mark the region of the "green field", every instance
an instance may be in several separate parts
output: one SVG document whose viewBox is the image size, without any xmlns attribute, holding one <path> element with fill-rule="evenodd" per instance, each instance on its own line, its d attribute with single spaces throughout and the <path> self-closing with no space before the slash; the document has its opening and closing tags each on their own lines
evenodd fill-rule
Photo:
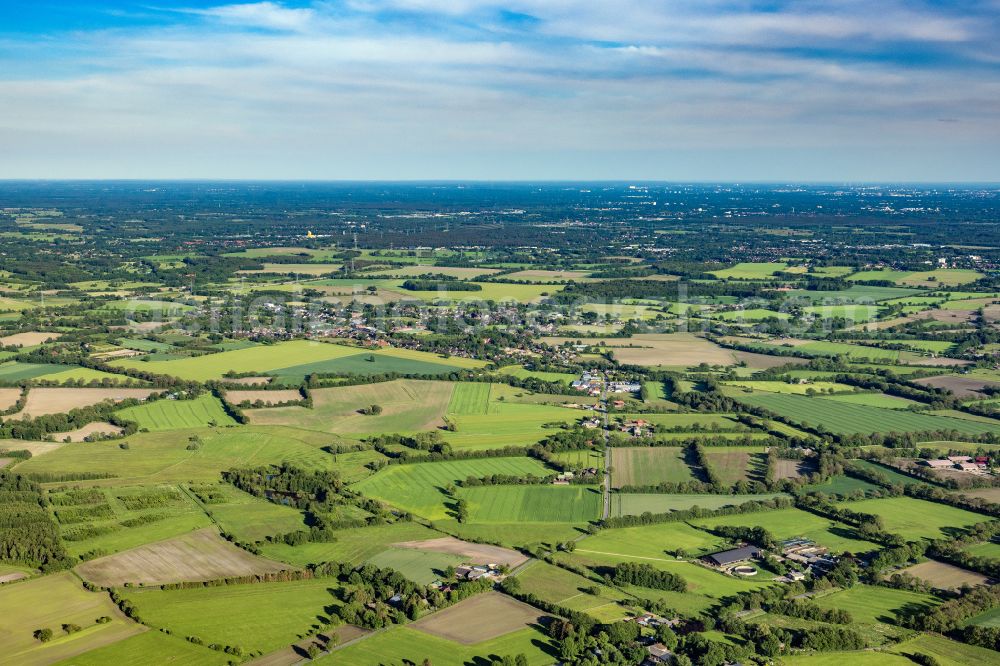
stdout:
<svg viewBox="0 0 1000 666">
<path fill-rule="evenodd" d="M 106 593 L 85 591 L 80 580 L 68 571 L 23 582 L 0 586 L 0 638 L 3 642 L 1 661 L 11 664 L 49 664 L 128 637 L 142 631 L 141 627 L 123 618 Z M 43 644 L 33 638 L 32 633 L 38 628 L 50 628 L 54 633 L 53 641 Z M 80 632 L 67 636 L 61 629 L 61 624 L 74 623 L 83 628 Z M 96 619 L 102 616 L 112 617 L 112 621 L 105 624 L 95 624 Z"/>
<path fill-rule="evenodd" d="M 230 656 L 203 646 L 198 646 L 179 637 L 173 636 L 157 631 L 145 631 L 145 632 L 88 652 L 59 663 L 58 666 L 104 666 L 108 664 L 128 664 L 132 666 L 153 666 L 164 663 L 176 663 L 188 666 L 222 666 L 229 663 Z"/>
<path fill-rule="evenodd" d="M 874 544 L 857 538 L 852 529 L 847 526 L 795 508 L 736 515 L 692 520 L 692 524 L 708 528 L 724 525 L 734 526 L 758 526 L 766 529 L 779 539 L 788 539 L 800 537 L 810 539 L 821 545 L 828 547 L 835 553 L 850 552 L 854 553 L 867 552 L 879 548 Z M 857 507 L 859 503 L 852 503 L 850 507 Z"/>
<path fill-rule="evenodd" d="M 765 279 L 770 277 L 777 272 L 784 271 L 788 266 L 786 262 L 756 263 L 747 262 L 745 263 L 739 263 L 726 269 L 712 272 L 715 277 L 721 279 L 731 279 L 744 280 Z"/>
<path fill-rule="evenodd" d="M 484 655 L 512 655 L 523 654 L 527 657 L 529 666 L 549 666 L 557 658 L 557 652 L 546 635 L 533 628 L 513 632 L 494 639 L 471 645 L 463 645 L 403 626 L 394 626 L 383 632 L 377 633 L 319 659 L 315 663 L 330 666 L 379 666 L 383 664 L 409 663 L 419 664 L 426 660 L 435 665 L 462 664 L 478 664 Z"/>
<path fill-rule="evenodd" d="M 943 666 L 978 666 L 997 662 L 997 652 L 988 649 L 957 642 L 935 634 L 923 634 L 892 647 L 892 651 L 901 654 L 923 653 L 932 656 Z"/>
<path fill-rule="evenodd" d="M 822 426 L 830 432 L 842 434 L 888 432 L 914 432 L 948 430 L 969 434 L 987 432 L 1000 432 L 1000 425 L 975 422 L 941 416 L 936 416 L 896 409 L 886 409 L 842 402 L 819 397 L 756 393 L 752 394 L 739 393 L 732 396 L 738 401 L 769 410 L 797 422 L 812 426 Z"/>
<path fill-rule="evenodd" d="M 838 475 L 832 477 L 825 482 L 813 484 L 804 487 L 807 492 L 820 492 L 830 495 L 848 495 L 859 490 L 866 492 L 879 489 L 879 487 L 866 481 L 843 475 Z"/>
<path fill-rule="evenodd" d="M 234 467 L 289 463 L 309 469 L 330 469 L 334 467 L 332 456 L 319 449 L 331 440 L 312 432 L 288 428 L 242 427 L 238 429 L 200 429 L 138 434 L 128 438 L 129 448 L 123 449 L 118 442 L 69 443 L 50 453 L 26 461 L 17 466 L 19 472 L 61 474 L 71 478 L 80 473 L 110 473 L 118 484 L 200 481 L 217 481 L 220 472 Z M 197 435 L 202 440 L 198 449 L 188 450 L 188 437 Z"/>
<path fill-rule="evenodd" d="M 208 643 L 217 642 L 224 645 L 239 646 L 248 651 L 257 650 L 267 653 L 286 646 L 297 640 L 325 613 L 324 608 L 337 603 L 329 588 L 336 583 L 329 579 L 272 583 L 265 583 L 173 590 L 125 590 L 123 595 L 131 601 L 144 621 L 157 628 L 166 628 L 180 636 L 198 636 Z"/>
<path fill-rule="evenodd" d="M 785 496 L 781 493 L 750 495 L 675 494 L 645 493 L 613 493 L 611 501 L 611 516 L 638 515 L 645 512 L 664 513 L 677 510 L 687 510 L 696 506 L 703 509 L 715 509 L 730 505 L 737 505 L 751 501 L 760 501 Z"/>
<path fill-rule="evenodd" d="M 566 384 L 578 378 L 574 375 L 566 373 L 549 372 L 529 370 L 519 365 L 511 365 L 500 368 L 497 372 L 523 379 L 531 377 L 550 382 L 561 382 Z"/>
<path fill-rule="evenodd" d="M 878 393 L 847 393 L 825 396 L 825 399 L 852 404 L 856 404 L 887 409 L 906 409 L 917 402 L 904 398 Z"/>
<path fill-rule="evenodd" d="M 603 622 L 609 622 L 621 619 L 626 616 L 625 608 L 616 602 L 630 599 L 620 590 L 597 583 L 565 569 L 543 562 L 536 561 L 525 567 L 517 576 L 523 590 L 534 594 L 544 600 L 574 610 L 584 612 Z M 596 595 L 582 590 L 597 587 L 600 593 Z"/>
<path fill-rule="evenodd" d="M 857 389 L 849 385 L 834 382 L 818 381 L 803 383 L 791 383 L 779 381 L 727 381 L 725 385 L 751 389 L 755 391 L 762 391 L 775 393 L 796 394 L 803 395 L 813 393 L 828 393 L 832 391 L 839 392 L 852 392 Z"/>
<path fill-rule="evenodd" d="M 865 359 L 871 360 L 880 359 L 895 361 L 899 359 L 900 352 L 896 350 L 884 349 L 837 342 L 819 341 L 795 346 L 796 349 L 817 355 L 826 356 L 835 356 L 842 355 L 854 360 Z M 848 314 L 833 314 L 828 316 L 841 316 L 859 320 L 866 319 L 866 317 L 852 316 Z M 865 306 L 837 306 L 842 308 L 853 307 L 859 308 Z"/>
<path fill-rule="evenodd" d="M 458 415 L 480 415 L 488 413 L 491 384 L 463 382 L 456 385 L 448 406 L 448 413 Z"/>
<path fill-rule="evenodd" d="M 397 380 L 389 382 L 316 389 L 311 390 L 312 407 L 296 405 L 244 410 L 251 424 L 292 426 L 324 433 L 342 434 L 359 437 L 380 433 L 407 433 L 434 430 L 444 425 L 443 418 L 451 399 L 454 387 L 464 385 L 447 382 L 416 380 Z M 365 414 L 360 411 L 374 404 L 378 404 L 382 409 L 378 415 Z"/>
<path fill-rule="evenodd" d="M 449 517 L 451 512 L 446 505 L 453 503 L 443 491 L 446 486 L 463 480 L 470 476 L 479 477 L 496 474 L 545 476 L 554 473 L 535 459 L 526 458 L 496 458 L 399 465 L 393 465 L 354 485 L 353 489 L 366 495 L 389 503 L 397 507 L 428 519 L 435 520 Z M 496 487 L 489 490 L 504 490 L 508 487 Z M 470 490 L 462 490 L 463 497 Z"/>
<path fill-rule="evenodd" d="M 656 446 L 658 447 L 615 447 L 608 450 L 613 487 L 618 488 L 625 486 L 654 486 L 662 482 L 684 482 L 696 479 L 686 460 L 685 449 L 678 447 Z"/>
<path fill-rule="evenodd" d="M 934 595 L 859 584 L 852 588 L 816 598 L 815 603 L 823 608 L 847 610 L 855 623 L 867 624 L 881 623 L 886 624 L 897 624 L 899 617 L 899 611 L 916 607 L 931 607 L 941 603 Z"/>
<path fill-rule="evenodd" d="M 458 555 L 408 548 L 390 548 L 369 559 L 369 563 L 381 568 L 390 568 L 401 573 L 409 579 L 422 585 L 427 585 L 437 580 L 444 578 L 444 570 L 449 566 L 458 567 L 469 559 Z"/>
<path fill-rule="evenodd" d="M 267 558 L 302 566 L 312 563 L 331 561 L 345 562 L 357 565 L 374 557 L 395 543 L 437 538 L 442 535 L 416 522 L 401 522 L 393 524 L 338 530 L 336 542 L 310 542 L 293 547 L 282 543 L 265 543 L 261 546 L 263 554 Z"/>
<path fill-rule="evenodd" d="M 669 522 L 636 527 L 612 529 L 604 529 L 579 541 L 576 550 L 581 553 L 622 556 L 632 558 L 657 560 L 661 559 L 674 560 L 673 553 L 678 549 L 682 549 L 688 557 L 713 552 L 725 545 L 724 540 L 709 533 L 695 528 L 683 522 Z"/>
<path fill-rule="evenodd" d="M 460 496 L 466 499 L 469 505 L 470 522 L 490 522 L 495 523 L 518 522 L 557 522 L 580 523 L 600 518 L 602 505 L 601 491 L 595 488 L 582 486 L 493 486 L 468 488 L 460 490 Z"/>
<path fill-rule="evenodd" d="M 254 542 L 271 535 L 280 534 L 306 529 L 303 513 L 293 508 L 252 496 L 226 483 L 206 484 L 206 488 L 212 488 L 214 493 L 221 493 L 226 501 L 205 505 L 205 509 L 224 532 L 232 534 L 242 541 Z M 200 490 L 201 486 L 195 486 L 195 490 Z"/>
<path fill-rule="evenodd" d="M 236 422 L 224 409 L 219 399 L 208 392 L 190 400 L 178 400 L 162 399 L 145 404 L 120 410 L 117 414 L 124 419 L 137 422 L 140 428 L 151 432 L 208 426 L 236 426 Z"/>
<path fill-rule="evenodd" d="M 455 431 L 444 433 L 445 440 L 457 448 L 479 449 L 512 446 L 528 446 L 546 437 L 553 430 L 545 426 L 552 424 L 574 423 L 585 415 L 578 410 L 555 406 L 492 401 L 489 406 L 489 412 L 485 414 L 453 415 L 449 418 L 455 426 Z"/>
<path fill-rule="evenodd" d="M 763 447 L 753 447 L 749 446 L 729 447 L 710 446 L 705 448 L 707 459 L 707 464 L 716 474 L 723 484 L 731 485 L 741 481 L 763 480 L 767 465 L 766 455 Z"/>
<path fill-rule="evenodd" d="M 923 538 L 934 539 L 946 538 L 954 535 L 953 530 L 989 520 L 988 517 L 942 504 L 905 497 L 864 500 L 841 505 L 853 511 L 878 515 L 883 519 L 887 532 L 898 534 L 909 540 L 915 540 Z"/>
</svg>

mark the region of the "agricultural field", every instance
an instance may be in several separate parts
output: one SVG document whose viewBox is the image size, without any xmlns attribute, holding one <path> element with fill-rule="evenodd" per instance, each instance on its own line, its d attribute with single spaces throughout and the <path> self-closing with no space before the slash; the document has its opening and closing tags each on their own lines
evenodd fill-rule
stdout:
<svg viewBox="0 0 1000 666">
<path fill-rule="evenodd" d="M 145 404 L 120 410 L 117 414 L 120 418 L 137 423 L 140 429 L 153 432 L 210 426 L 215 427 L 235 426 L 236 422 L 225 410 L 218 398 L 211 394 L 203 394 L 193 399 L 187 400 L 162 399 Z"/>
<path fill-rule="evenodd" d="M 133 603 L 141 617 L 153 626 L 165 628 L 179 636 L 197 636 L 206 642 L 240 647 L 246 651 L 270 652 L 286 646 L 303 635 L 326 608 L 338 602 L 331 592 L 331 581 L 324 579 L 311 580 L 204 587 L 170 590 L 149 589 L 145 590 L 127 589 L 123 596 Z M 239 623 L 232 623 L 234 613 L 240 617 Z"/>
<path fill-rule="evenodd" d="M 850 552 L 855 553 L 866 552 L 877 549 L 876 545 L 858 538 L 852 529 L 846 526 L 794 508 L 693 520 L 691 524 L 709 529 L 715 526 L 730 525 L 760 526 L 766 529 L 779 539 L 806 538 L 829 548 L 835 553 Z M 862 511 L 858 503 L 851 503 L 853 510 Z"/>
<path fill-rule="evenodd" d="M 625 486 L 654 486 L 663 482 L 686 482 L 696 478 L 693 470 L 686 460 L 686 451 L 678 447 L 614 447 L 609 450 L 609 465 L 612 470 L 612 486 L 618 488 Z"/>
<path fill-rule="evenodd" d="M 290 567 L 254 556 L 222 539 L 214 529 L 207 528 L 165 541 L 149 544 L 113 555 L 88 561 L 76 568 L 76 572 L 87 581 L 105 587 L 121 587 L 125 585 L 160 585 L 168 583 L 208 580 L 262 573 L 271 573 L 286 570 Z"/>
<path fill-rule="evenodd" d="M 741 393 L 732 395 L 738 401 L 772 411 L 796 422 L 815 427 L 821 426 L 832 433 L 918 432 L 950 430 L 968 434 L 988 432 L 1000 432 L 1000 424 L 974 422 L 943 416 L 937 416 L 897 409 L 886 409 L 859 404 L 852 404 L 820 397 L 813 397 L 760 393 L 746 394 Z"/>
<path fill-rule="evenodd" d="M 471 645 L 498 638 L 517 630 L 537 624 L 543 613 L 534 608 L 499 593 L 487 592 L 421 619 L 412 625 L 414 629 L 444 639 L 467 645 Z"/>
<path fill-rule="evenodd" d="M 902 570 L 906 573 L 925 581 L 934 588 L 946 590 L 955 590 L 967 585 L 971 587 L 987 584 L 989 579 L 981 574 L 954 566 L 943 562 L 930 560 L 912 566 Z"/>
<path fill-rule="evenodd" d="M 696 664 L 959 666 L 1000 663 L 1000 653 L 960 642 L 1000 625 L 1000 610 L 978 604 L 942 634 L 907 629 L 971 586 L 991 585 L 989 561 L 1000 561 L 1000 537 L 975 542 L 966 531 L 995 520 L 1000 488 L 951 488 L 972 475 L 942 471 L 932 491 L 954 503 L 914 499 L 919 481 L 890 466 L 913 463 L 912 448 L 996 457 L 1000 343 L 993 339 L 1000 317 L 989 187 L 626 183 L 598 183 L 204 183 L 0 183 L 0 501 L 0 664 L 74 666 L 191 664 L 516 666 L 647 663 L 650 626 L 633 642 L 623 624 L 649 612 L 679 621 L 677 652 Z M 964 568 L 914 552 L 876 573 L 871 566 L 897 535 L 902 541 L 952 540 L 975 559 Z M 782 560 L 785 540 L 810 539 L 840 562 Z M 706 558 L 752 543 L 767 550 L 746 560 L 753 572 Z M 889 577 L 902 570 L 927 583 L 928 592 L 900 589 Z M 907 494 L 850 475 L 874 471 Z M 825 504 L 873 517 L 836 519 Z M 757 634 L 762 626 L 779 632 L 783 649 Z M 850 622 L 819 616 L 814 609 L 847 611 Z M 481 584 L 466 566 L 496 567 Z M 742 604 L 738 622 L 718 622 Z M 602 631 L 615 641 L 592 648 Z"/>
<path fill-rule="evenodd" d="M 893 497 L 889 498 L 864 500 L 842 505 L 856 512 L 869 513 L 880 516 L 884 522 L 887 532 L 898 534 L 909 540 L 915 540 L 923 538 L 934 539 L 946 538 L 954 534 L 954 530 L 987 520 L 985 516 L 938 503 L 920 500 L 908 497 Z"/>
<path fill-rule="evenodd" d="M 713 446 L 705 448 L 708 467 L 713 470 L 723 484 L 731 485 L 741 481 L 763 480 L 767 465 L 765 450 L 761 447 L 723 447 Z"/>
<path fill-rule="evenodd" d="M 143 627 L 132 622 L 123 616 L 106 593 L 86 591 L 81 582 L 68 571 L 23 582 L 0 586 L 0 614 L 5 620 L 0 626 L 4 659 L 12 663 L 34 665 L 48 664 L 114 643 L 145 631 Z M 43 644 L 33 638 L 32 633 L 38 628 L 51 628 L 55 634 L 51 642 Z M 78 624 L 82 631 L 68 635 L 60 627 L 64 624 Z M 110 622 L 98 624 L 95 620 L 104 616 L 110 617 Z"/>
<path fill-rule="evenodd" d="M 611 516 L 639 515 L 646 512 L 657 513 L 665 513 L 677 510 L 687 510 L 697 506 L 703 509 L 716 509 L 726 506 L 742 504 L 751 501 L 762 501 L 784 496 L 780 493 L 752 495 L 669 494 L 654 493 L 616 493 L 611 496 Z"/>
<path fill-rule="evenodd" d="M 312 391 L 313 407 L 291 406 L 244 410 L 252 425 L 285 425 L 327 433 L 362 435 L 383 432 L 415 432 L 435 429 L 444 425 L 443 418 L 452 399 L 453 388 L 464 384 L 415 380 L 397 380 L 385 383 L 316 389 Z M 382 409 L 381 413 L 373 415 L 360 413 L 374 404 L 378 404 Z"/>
<path fill-rule="evenodd" d="M 94 405 L 107 401 L 119 402 L 129 398 L 144 399 L 154 391 L 147 389 L 130 389 L 126 388 L 116 389 L 90 388 L 31 388 L 28 393 L 28 398 L 23 409 L 15 414 L 12 418 L 21 419 L 36 418 L 40 416 L 62 413 L 75 409 Z"/>
<path fill-rule="evenodd" d="M 459 494 L 469 505 L 469 521 L 473 523 L 544 522 L 583 523 L 599 518 L 601 513 L 602 495 L 597 488 L 585 486 L 485 486 L 479 487 L 463 488 Z"/>
<path fill-rule="evenodd" d="M 733 353 L 703 338 L 687 333 L 675 333 L 671 334 L 638 334 L 624 340 L 615 340 L 611 350 L 618 363 L 652 367 L 667 367 L 684 368 L 701 364 L 729 366 L 735 364 Z"/>
<path fill-rule="evenodd" d="M 552 473 L 539 462 L 530 458 L 491 458 L 489 459 L 393 465 L 354 485 L 354 490 L 430 520 L 443 519 L 452 514 L 448 506 L 453 502 L 444 491 L 445 486 L 458 483 L 471 476 L 478 477 L 496 474 L 545 476 Z M 504 486 L 487 489 L 502 491 L 520 489 Z M 482 490 L 479 488 L 462 489 L 462 496 L 471 491 Z"/>
</svg>

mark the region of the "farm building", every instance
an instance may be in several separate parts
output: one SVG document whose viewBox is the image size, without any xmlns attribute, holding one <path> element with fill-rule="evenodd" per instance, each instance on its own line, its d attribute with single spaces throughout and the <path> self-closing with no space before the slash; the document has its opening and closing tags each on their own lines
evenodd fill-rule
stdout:
<svg viewBox="0 0 1000 666">
<path fill-rule="evenodd" d="M 751 545 L 725 551 L 706 556 L 704 559 L 711 564 L 721 567 L 756 558 L 761 555 L 761 550 L 757 547 Z"/>
</svg>

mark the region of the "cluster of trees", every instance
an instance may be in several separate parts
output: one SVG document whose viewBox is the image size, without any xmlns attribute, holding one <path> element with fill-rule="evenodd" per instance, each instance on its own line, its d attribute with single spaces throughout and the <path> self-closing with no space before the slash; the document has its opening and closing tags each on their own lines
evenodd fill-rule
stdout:
<svg viewBox="0 0 1000 666">
<path fill-rule="evenodd" d="M 682 592 L 687 591 L 687 582 L 679 575 L 657 569 L 648 564 L 642 563 L 618 563 L 607 576 L 608 580 L 618 586 L 631 585 L 652 589 Z"/>
<path fill-rule="evenodd" d="M 44 571 L 52 571 L 70 567 L 72 563 L 59 538 L 59 531 L 48 512 L 42 490 L 37 483 L 21 475 L 5 470 L 0 470 L 0 561 L 40 568 Z"/>
</svg>

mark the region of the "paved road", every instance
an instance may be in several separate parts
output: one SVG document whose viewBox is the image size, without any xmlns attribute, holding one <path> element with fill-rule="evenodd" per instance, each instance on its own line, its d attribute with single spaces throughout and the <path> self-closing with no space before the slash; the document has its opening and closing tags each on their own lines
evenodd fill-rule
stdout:
<svg viewBox="0 0 1000 666">
<path fill-rule="evenodd" d="M 605 472 L 603 495 L 603 519 L 607 519 L 610 517 L 611 503 L 611 481 L 609 469 L 609 464 L 610 458 L 608 452 L 607 444 L 609 440 L 609 418 L 607 408 L 608 407 L 606 390 L 601 394 L 600 401 L 604 408 L 603 423 L 603 429 L 602 429 L 605 446 L 604 461 L 604 474 Z"/>
</svg>

